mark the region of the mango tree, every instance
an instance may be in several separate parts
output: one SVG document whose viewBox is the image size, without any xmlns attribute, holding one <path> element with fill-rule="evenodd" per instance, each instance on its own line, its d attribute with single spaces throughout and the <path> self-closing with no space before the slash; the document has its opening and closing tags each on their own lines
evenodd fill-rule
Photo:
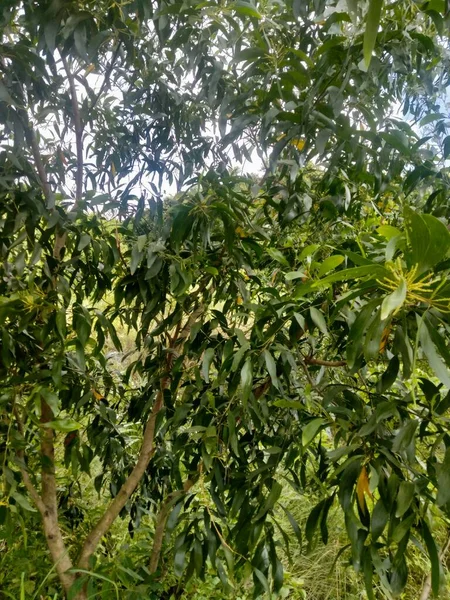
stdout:
<svg viewBox="0 0 450 600">
<path fill-rule="evenodd" d="M 333 505 L 342 508 L 349 540 L 347 558 L 363 576 L 369 598 L 377 584 L 389 595 L 399 595 L 407 582 L 409 544 L 423 544 L 431 562 L 431 587 L 436 594 L 440 586 L 440 549 L 433 532 L 433 518 L 447 520 L 449 504 L 447 415 L 450 389 L 448 336 L 450 301 L 446 157 L 449 152 L 446 121 L 439 100 L 446 86 L 446 54 L 439 42 L 447 24 L 444 3 L 386 4 L 315 0 L 282 4 L 127 2 L 71 3 L 10 1 L 1 12 L 0 108 L 1 146 L 1 405 L 3 495 L 0 516 L 6 540 L 21 512 L 38 510 L 63 593 L 79 600 L 115 589 L 95 552 L 118 517 L 128 519 L 131 536 L 148 512 L 155 521 L 147 555 L 136 566 L 141 594 L 155 589 L 166 555 L 173 556 L 174 574 L 182 582 L 213 567 L 228 591 L 240 577 L 252 577 L 256 597 L 280 591 L 283 581 L 282 546 L 293 533 L 307 548 L 328 540 L 327 519 Z M 68 479 L 90 481 L 109 502 L 93 527 L 78 523 L 78 543 L 69 546 L 63 511 Z M 302 531 L 282 501 L 283 484 L 319 498 Z M 286 533 L 276 519 L 275 507 L 283 506 L 293 531 Z M 125 357 L 125 337 L 133 342 Z"/>
</svg>

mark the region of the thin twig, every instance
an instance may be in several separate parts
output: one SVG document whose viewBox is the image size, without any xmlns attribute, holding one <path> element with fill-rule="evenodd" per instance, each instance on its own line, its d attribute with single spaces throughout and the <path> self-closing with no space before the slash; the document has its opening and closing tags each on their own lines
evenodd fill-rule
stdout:
<svg viewBox="0 0 450 600">
<path fill-rule="evenodd" d="M 95 107 L 100 97 L 103 92 L 106 85 L 109 81 L 110 76 L 116 60 L 118 56 L 122 43 L 122 41 L 119 41 L 113 56 L 109 65 L 105 73 L 104 79 L 96 96 L 89 110 L 92 111 Z"/>
<path fill-rule="evenodd" d="M 25 130 L 25 136 L 29 145 L 31 148 L 39 181 L 41 185 L 43 193 L 48 205 L 50 204 L 52 198 L 52 194 L 49 182 L 48 183 L 47 175 L 34 130 L 31 125 L 27 114 L 24 110 L 20 111 L 21 120 Z"/>
<path fill-rule="evenodd" d="M 312 388 L 316 388 L 316 385 L 313 380 L 305 362 L 302 360 L 301 359 L 300 364 L 304 371 L 308 381 Z"/>
</svg>

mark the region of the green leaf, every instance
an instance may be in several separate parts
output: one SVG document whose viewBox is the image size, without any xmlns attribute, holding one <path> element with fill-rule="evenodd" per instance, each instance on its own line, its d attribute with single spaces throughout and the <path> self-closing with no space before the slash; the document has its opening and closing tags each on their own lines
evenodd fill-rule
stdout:
<svg viewBox="0 0 450 600">
<path fill-rule="evenodd" d="M 10 495 L 15 500 L 17 504 L 23 508 L 25 510 L 31 512 L 36 512 L 36 509 L 33 507 L 25 496 L 16 491 L 12 491 Z"/>
<path fill-rule="evenodd" d="M 396 227 L 389 225 L 383 225 L 379 227 L 378 226 L 377 231 L 381 236 L 385 237 L 388 241 L 398 236 L 402 235 L 402 232 Z"/>
<path fill-rule="evenodd" d="M 368 600 L 375 600 L 375 597 L 373 589 L 373 565 L 370 550 L 368 547 L 365 547 L 363 552 L 362 561 L 363 570 L 365 586 Z"/>
<path fill-rule="evenodd" d="M 391 538 L 394 542 L 398 544 L 410 530 L 412 526 L 416 519 L 416 515 L 413 513 L 401 521 L 394 529 L 392 533 Z"/>
<path fill-rule="evenodd" d="M 395 354 L 389 362 L 388 366 L 383 374 L 377 384 L 377 391 L 382 394 L 386 392 L 395 382 L 397 378 L 400 365 L 399 357 Z"/>
<path fill-rule="evenodd" d="M 306 276 L 306 274 L 304 272 L 300 271 L 293 271 L 295 272 L 290 272 L 286 274 L 285 273 L 285 278 L 287 281 L 291 281 L 300 278 L 305 278 Z"/>
<path fill-rule="evenodd" d="M 267 248 L 267 252 L 274 260 L 278 262 L 284 266 L 289 268 L 290 264 L 289 263 L 281 251 L 277 249 L 273 248 Z"/>
<path fill-rule="evenodd" d="M 320 244 L 310 244 L 305 247 L 301 252 L 299 258 L 300 261 L 302 261 L 306 258 L 307 258 L 311 256 L 320 248 Z"/>
<path fill-rule="evenodd" d="M 370 67 L 370 64 L 377 37 L 383 3 L 383 0 L 370 0 L 368 12 L 366 18 L 366 26 L 363 45 L 363 51 L 366 68 Z"/>
<path fill-rule="evenodd" d="M 232 6 L 236 12 L 240 14 L 258 19 L 262 19 L 262 15 L 258 11 L 254 5 L 249 2 L 246 2 L 242 0 L 239 0 L 232 5 Z"/>
<path fill-rule="evenodd" d="M 344 262 L 345 257 L 341 255 L 333 255 L 324 260 L 321 264 L 318 271 L 318 276 L 321 277 L 338 266 Z"/>
<path fill-rule="evenodd" d="M 330 275 L 313 283 L 313 287 L 318 287 L 340 281 L 357 280 L 365 277 L 369 275 L 374 279 L 384 279 L 391 273 L 381 265 L 373 264 L 346 269 L 344 269 Z"/>
<path fill-rule="evenodd" d="M 308 542 L 308 550 L 311 549 L 314 538 L 315 533 L 319 524 L 324 507 L 328 499 L 324 499 L 317 504 L 311 511 L 306 522 L 305 529 L 305 535 Z"/>
<path fill-rule="evenodd" d="M 319 431 L 326 423 L 325 419 L 320 418 L 316 418 L 306 424 L 302 429 L 302 446 L 305 447 L 312 441 Z"/>
<path fill-rule="evenodd" d="M 270 376 L 273 385 L 279 390 L 279 382 L 277 377 L 276 366 L 275 360 L 271 354 L 268 350 L 264 350 L 264 356 L 267 370 Z"/>
<path fill-rule="evenodd" d="M 58 431 L 65 432 L 69 432 L 77 430 L 83 426 L 75 420 L 68 418 L 64 419 L 58 419 L 45 423 L 44 427 L 50 428 Z"/>
<path fill-rule="evenodd" d="M 181 577 L 183 573 L 185 565 L 186 547 L 185 543 L 175 552 L 174 561 L 174 573 L 177 577 Z"/>
<path fill-rule="evenodd" d="M 208 348 L 205 352 L 203 358 L 201 372 L 201 374 L 206 383 L 209 383 L 209 372 L 211 363 L 214 357 L 215 353 L 213 348 Z"/>
<path fill-rule="evenodd" d="M 373 542 L 382 535 L 389 518 L 389 514 L 382 499 L 380 498 L 375 505 L 372 515 L 371 520 L 371 528 Z"/>
<path fill-rule="evenodd" d="M 401 427 L 394 439 L 393 443 L 392 448 L 394 452 L 400 452 L 405 451 L 414 439 L 414 435 L 418 425 L 418 421 L 410 419 Z"/>
<path fill-rule="evenodd" d="M 274 507 L 280 496 L 283 489 L 281 484 L 275 481 L 274 480 L 272 487 L 268 496 L 263 506 L 260 510 L 255 517 L 255 522 L 261 518 L 270 510 Z"/>
<path fill-rule="evenodd" d="M 447 159 L 450 154 L 450 136 L 448 136 L 444 139 L 443 144 L 443 158 L 446 159 Z"/>
<path fill-rule="evenodd" d="M 443 506 L 450 502 L 450 446 L 446 450 L 445 456 L 443 462 L 438 466 L 437 471 L 437 484 L 438 492 L 436 502 L 438 506 Z"/>
<path fill-rule="evenodd" d="M 328 335 L 328 332 L 325 320 L 322 314 L 319 310 L 314 307 L 310 307 L 310 314 L 312 319 L 314 323 L 318 328 L 324 335 Z"/>
<path fill-rule="evenodd" d="M 397 499 L 397 505 L 396 512 L 395 516 L 399 518 L 403 516 L 410 506 L 414 497 L 415 485 L 411 482 L 404 481 L 400 483 Z"/>
<path fill-rule="evenodd" d="M 419 215 L 408 207 L 405 207 L 404 212 L 405 229 L 406 229 L 408 244 L 408 252 L 406 256 L 411 267 L 418 266 L 418 276 L 423 272 L 433 267 L 439 262 L 445 259 L 450 250 L 450 233 L 445 225 L 437 218 L 427 214 Z"/>
<path fill-rule="evenodd" d="M 64 340 L 66 336 L 66 312 L 64 309 L 60 309 L 56 314 L 56 326 L 58 333 L 60 336 L 62 340 Z"/>
<path fill-rule="evenodd" d="M 59 410 L 60 404 L 59 397 L 48 389 L 43 387 L 39 389 L 39 394 L 45 401 L 52 411 L 55 416 Z"/>
<path fill-rule="evenodd" d="M 427 359 L 431 368 L 439 379 L 446 387 L 450 389 L 450 373 L 445 363 L 437 351 L 436 347 L 432 341 L 427 327 L 424 324 L 422 319 L 416 314 L 418 325 L 420 342 L 423 352 Z"/>
<path fill-rule="evenodd" d="M 91 237 L 88 233 L 83 233 L 80 237 L 80 239 L 77 248 L 80 252 L 81 251 L 91 243 Z"/>
<path fill-rule="evenodd" d="M 252 389 L 253 379 L 252 362 L 250 357 L 247 358 L 241 370 L 241 393 L 242 401 L 245 406 L 248 399 L 250 395 Z"/>
<path fill-rule="evenodd" d="M 284 511 L 295 534 L 299 544 L 300 550 L 301 552 L 303 542 L 301 529 L 296 520 L 292 514 L 286 507 L 281 504 L 280 505 Z"/>
<path fill-rule="evenodd" d="M 4 83 L 0 80 L 0 102 L 4 102 L 13 106 L 17 106 L 16 105 L 7 88 Z"/>
<path fill-rule="evenodd" d="M 396 289 L 392 293 L 385 297 L 382 303 L 381 308 L 381 320 L 383 321 L 387 319 L 390 315 L 397 312 L 402 307 L 404 303 L 406 298 L 407 288 L 406 283 L 403 278 Z"/>
<path fill-rule="evenodd" d="M 439 594 L 440 580 L 440 562 L 437 547 L 435 541 L 425 520 L 422 520 L 421 524 L 422 526 L 422 533 L 428 552 L 430 558 L 431 566 L 432 592 L 437 598 Z"/>
<path fill-rule="evenodd" d="M 139 250 L 138 244 L 135 244 L 132 248 L 131 255 L 130 268 L 130 272 L 132 276 L 136 271 L 142 260 L 144 255 L 143 251 Z"/>
</svg>

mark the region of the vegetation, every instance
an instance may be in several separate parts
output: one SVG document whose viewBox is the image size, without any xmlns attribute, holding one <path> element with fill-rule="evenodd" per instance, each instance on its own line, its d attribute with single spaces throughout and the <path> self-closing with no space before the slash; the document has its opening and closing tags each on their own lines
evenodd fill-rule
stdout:
<svg viewBox="0 0 450 600">
<path fill-rule="evenodd" d="M 447 39 L 449 16 L 444 0 L 405 2 L 337 0 L 234 2 L 6 0 L 0 10 L 0 330 L 1 598 L 210 598 L 342 598 L 445 597 L 450 508 L 450 345 L 450 247 L 447 158 L 450 152 L 446 110 L 449 58 Z M 345 583 L 321 589 L 313 569 L 334 576 Z"/>
</svg>

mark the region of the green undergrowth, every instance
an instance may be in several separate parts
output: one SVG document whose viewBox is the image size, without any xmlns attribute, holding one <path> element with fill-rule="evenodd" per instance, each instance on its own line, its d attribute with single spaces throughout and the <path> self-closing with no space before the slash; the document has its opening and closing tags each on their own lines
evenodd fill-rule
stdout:
<svg viewBox="0 0 450 600">
<path fill-rule="evenodd" d="M 128 519 L 119 520 L 103 540 L 98 553 L 94 571 L 101 593 L 93 592 L 92 598 L 118 598 L 122 600 L 140 600 L 144 598 L 151 600 L 248 600 L 252 598 L 250 580 L 235 582 L 235 590 L 226 593 L 217 574 L 210 568 L 203 579 L 193 578 L 186 584 L 178 583 L 173 573 L 171 553 L 163 556 L 161 575 L 158 581 L 152 582 L 145 572 L 151 546 L 152 524 L 150 517 L 145 515 L 131 538 L 128 529 Z M 336 504 L 330 516 L 329 529 L 330 542 L 325 546 L 320 540 L 308 550 L 306 543 L 301 548 L 284 511 L 279 507 L 275 516 L 278 524 L 289 536 L 289 552 L 284 551 L 285 584 L 277 598 L 295 600 L 362 600 L 367 598 L 362 577 L 357 574 L 349 562 L 349 553 L 345 549 L 348 541 L 340 508 Z M 50 561 L 37 514 L 30 513 L 21 525 L 8 530 L 5 526 L 0 530 L 0 600 L 62 600 L 56 575 Z M 412 567 L 407 587 L 400 599 L 405 600 L 418 598 L 429 569 L 426 553 L 420 545 L 409 544 L 408 552 Z M 309 515 L 317 499 L 299 495 L 286 485 L 282 495 L 282 505 L 288 509 L 303 531 Z M 72 530 L 67 519 L 65 526 L 65 535 L 75 545 L 107 500 L 91 489 L 89 493 L 89 522 L 85 519 Z M 446 535 L 444 524 L 436 523 L 437 537 L 443 545 Z M 388 598 L 378 586 L 375 590 L 377 600 Z M 448 588 L 438 597 L 443 600 L 450 600 Z"/>
</svg>

